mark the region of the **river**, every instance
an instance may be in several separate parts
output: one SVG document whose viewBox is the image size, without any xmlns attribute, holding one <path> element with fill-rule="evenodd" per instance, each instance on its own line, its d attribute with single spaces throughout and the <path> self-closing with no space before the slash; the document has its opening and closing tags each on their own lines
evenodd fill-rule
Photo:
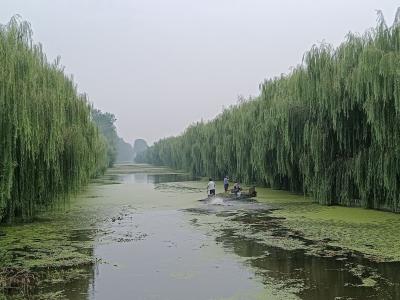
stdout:
<svg viewBox="0 0 400 300">
<path fill-rule="evenodd" d="M 29 295 L 33 298 L 86 299 L 155 299 L 171 300 L 240 299 L 246 300 L 261 299 L 399 299 L 400 268 L 398 263 L 373 262 L 360 254 L 324 245 L 299 236 L 280 225 L 281 218 L 272 216 L 276 206 L 265 201 L 238 201 L 205 203 L 197 201 L 205 197 L 205 182 L 165 169 L 146 166 L 121 166 L 112 170 L 102 179 L 91 184 L 87 190 L 58 212 L 57 219 L 39 220 L 33 224 L 23 226 L 18 230 L 28 230 L 40 233 L 43 240 L 43 226 L 51 227 L 51 233 L 63 232 L 66 240 L 55 255 L 72 246 L 71 253 L 82 255 L 93 258 L 93 263 L 72 266 L 73 272 L 59 280 L 44 279 Z M 40 246 L 36 245 L 24 250 L 12 248 L 25 258 L 39 251 Z M 66 253 L 63 262 L 80 258 Z M 57 268 L 51 268 L 49 279 L 57 272 Z M 334 255 L 320 255 L 322 247 L 326 254 L 331 251 Z M 7 229 L 5 234 L 12 235 L 12 229 Z"/>
</svg>

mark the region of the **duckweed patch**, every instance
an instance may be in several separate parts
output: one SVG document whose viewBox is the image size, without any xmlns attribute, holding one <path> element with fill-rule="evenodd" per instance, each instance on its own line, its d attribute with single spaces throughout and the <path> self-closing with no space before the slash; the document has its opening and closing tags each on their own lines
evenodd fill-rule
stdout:
<svg viewBox="0 0 400 300">
<path fill-rule="evenodd" d="M 56 223 L 36 223 L 14 226 L 5 228 L 6 235 L 0 239 L 0 293 L 11 295 L 14 297 L 21 295 L 26 296 L 43 284 L 50 277 L 49 273 L 54 274 L 63 270 L 67 273 L 66 269 L 76 268 L 93 265 L 96 261 L 93 255 L 92 243 L 89 241 L 73 241 L 67 228 Z M 65 277 L 61 279 L 66 280 L 69 278 Z"/>
<path fill-rule="evenodd" d="M 0 298 L 5 297 L 15 299 L 63 299 L 75 297 L 69 293 L 68 284 L 77 280 L 87 282 L 93 275 L 91 271 L 96 263 L 102 263 L 101 259 L 94 256 L 94 243 L 119 243 L 138 242 L 146 239 L 147 234 L 138 230 L 132 232 L 129 228 L 133 222 L 132 215 L 136 212 L 136 208 L 131 205 L 131 200 L 128 196 L 132 188 L 120 183 L 129 178 L 129 174 L 146 174 L 150 174 L 161 181 L 169 179 L 168 174 L 173 174 L 170 178 L 181 179 L 188 175 L 178 172 L 146 165 L 118 165 L 108 171 L 103 176 L 96 179 L 83 191 L 64 205 L 45 215 L 38 215 L 32 223 L 25 223 L 8 226 L 4 225 L 0 227 Z M 144 187 L 135 191 L 139 206 L 148 207 L 146 192 L 149 187 Z M 116 229 L 124 228 L 128 226 L 125 231 Z M 160 196 L 159 203 L 163 200 Z M 53 289 L 48 288 L 53 285 Z"/>
<path fill-rule="evenodd" d="M 300 232 L 304 238 L 315 241 L 324 241 L 330 246 L 343 248 L 352 251 L 361 253 L 372 260 L 381 262 L 400 261 L 400 233 L 397 228 L 400 228 L 400 215 L 394 213 L 363 209 L 361 208 L 352 208 L 336 206 L 322 206 L 312 202 L 309 198 L 299 195 L 292 194 L 285 192 L 266 189 L 258 189 L 259 193 L 257 199 L 261 202 L 269 204 L 279 209 L 273 211 L 271 216 L 283 218 L 282 225 L 292 231 Z"/>
<path fill-rule="evenodd" d="M 46 291 L 40 292 L 41 287 L 50 283 L 61 282 L 65 283 L 77 277 L 80 270 L 93 265 L 98 261 L 93 254 L 93 245 L 95 237 L 103 231 L 101 224 L 105 219 L 105 213 L 97 214 L 100 209 L 94 205 L 101 199 L 98 194 L 94 193 L 100 179 L 103 184 L 112 182 L 113 178 L 107 175 L 94 181 L 88 189 L 62 208 L 58 208 L 44 216 L 39 215 L 33 222 L 10 225 L 2 225 L 0 239 L 0 298 L 5 297 L 12 299 L 24 299 L 28 297 L 32 299 L 64 299 L 64 293 L 60 291 Z"/>
<path fill-rule="evenodd" d="M 346 228 L 359 230 L 350 236 L 354 241 L 361 230 L 367 236 L 374 228 L 374 222 L 396 221 L 397 215 L 389 213 L 359 209 L 338 207 L 346 213 L 340 214 L 329 214 L 335 207 L 322 207 L 311 202 L 308 198 L 284 192 L 259 189 L 261 192 L 258 200 L 266 204 L 264 210 L 250 202 L 246 202 L 247 207 L 236 202 L 226 202 L 221 207 L 205 203 L 198 207 L 184 210 L 191 215 L 189 219 L 194 228 L 200 228 L 215 236 L 218 243 L 222 244 L 226 251 L 234 253 L 243 259 L 244 263 L 254 269 L 257 277 L 261 278 L 265 285 L 286 291 L 299 296 L 303 299 L 321 299 L 321 294 L 328 299 L 333 299 L 339 295 L 346 295 L 345 299 L 392 299 L 396 293 L 398 276 L 393 274 L 398 266 L 392 263 L 384 265 L 373 254 L 377 243 L 366 244 L 365 252 L 353 247 L 346 247 L 343 236 L 336 237 L 331 233 Z M 364 212 L 377 215 L 372 221 L 363 215 Z M 359 215 L 353 220 L 349 211 L 356 211 Z M 327 289 L 325 287 L 333 284 L 335 288 Z M 381 217 L 389 214 L 387 220 Z M 392 234 L 398 234 L 392 230 Z"/>
</svg>

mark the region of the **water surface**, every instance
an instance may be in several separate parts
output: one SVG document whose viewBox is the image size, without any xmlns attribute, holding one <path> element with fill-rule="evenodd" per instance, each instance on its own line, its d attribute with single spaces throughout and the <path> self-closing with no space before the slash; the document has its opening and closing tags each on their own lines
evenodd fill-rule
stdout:
<svg viewBox="0 0 400 300">
<path fill-rule="evenodd" d="M 64 225 L 72 243 L 89 243 L 79 251 L 99 259 L 93 266 L 78 268 L 77 273 L 67 282 L 52 282 L 38 289 L 38 293 L 55 292 L 68 299 L 161 299 L 165 300 L 196 299 L 310 299 L 400 299 L 400 267 L 398 263 L 374 263 L 357 254 L 319 245 L 314 241 L 307 240 L 284 228 L 279 219 L 271 216 L 271 211 L 275 208 L 267 203 L 260 203 L 253 201 L 224 201 L 218 198 L 210 202 L 199 202 L 205 195 L 205 182 L 195 181 L 189 175 L 164 172 L 158 175 L 152 171 L 131 171 L 127 168 L 121 173 L 117 169 L 108 175 L 113 184 L 100 181 L 91 185 L 87 191 L 72 203 Z"/>
</svg>

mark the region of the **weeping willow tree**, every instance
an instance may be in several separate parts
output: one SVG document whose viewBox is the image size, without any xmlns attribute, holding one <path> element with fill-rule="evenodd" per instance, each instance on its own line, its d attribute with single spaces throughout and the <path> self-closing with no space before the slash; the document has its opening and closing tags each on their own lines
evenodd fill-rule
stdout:
<svg viewBox="0 0 400 300">
<path fill-rule="evenodd" d="M 8 24 L 0 27 L 0 221 L 12 221 L 15 217 L 30 220 L 39 209 L 51 207 L 60 199 L 64 199 L 71 193 L 76 191 L 92 177 L 103 171 L 107 166 L 105 142 L 92 121 L 91 108 L 85 96 L 78 94 L 74 82 L 64 74 L 63 69 L 59 64 L 59 60 L 53 63 L 48 62 L 41 46 L 32 42 L 32 32 L 28 23 L 20 21 L 18 17 L 14 17 Z"/>
<path fill-rule="evenodd" d="M 196 123 L 189 127 L 181 136 L 168 138 L 158 141 L 142 157 L 142 161 L 191 171 L 197 175 L 222 177 L 226 173 L 243 181 L 263 184 L 271 187 L 309 194 L 320 204 L 357 206 L 400 212 L 400 9 L 393 26 L 388 27 L 380 13 L 377 27 L 361 35 L 349 34 L 344 42 L 337 48 L 324 44 L 314 47 L 304 55 L 303 62 L 289 74 L 263 82 L 260 86 L 260 96 L 240 103 L 226 110 L 215 119 L 207 123 Z"/>
</svg>

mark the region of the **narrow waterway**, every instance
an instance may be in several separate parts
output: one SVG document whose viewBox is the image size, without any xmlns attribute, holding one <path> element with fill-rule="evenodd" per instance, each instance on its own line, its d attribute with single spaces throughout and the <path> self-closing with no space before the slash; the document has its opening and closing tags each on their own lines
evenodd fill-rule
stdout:
<svg viewBox="0 0 400 300">
<path fill-rule="evenodd" d="M 306 253 L 306 249 L 272 246 L 265 237 L 278 238 L 281 243 L 286 243 L 284 230 L 277 225 L 279 220 L 270 217 L 271 208 L 268 204 L 249 201 L 240 201 L 205 203 L 197 201 L 205 197 L 204 182 L 194 180 L 186 175 L 164 173 L 126 168 L 114 170 L 105 181 L 92 184 L 87 191 L 71 204 L 69 213 L 77 226 L 69 226 L 71 243 L 90 242 L 91 246 L 81 250 L 97 258 L 97 262 L 93 266 L 81 268 L 85 275 L 74 278 L 67 283 L 52 283 L 37 290 L 41 292 L 62 292 L 63 297 L 70 299 L 159 299 L 167 300 L 206 299 L 305 299 L 309 300 L 330 299 L 399 299 L 400 266 L 396 263 L 375 264 L 353 254 L 344 253 L 340 256 L 328 257 L 316 256 Z M 313 242 L 301 240 L 304 245 Z"/>
<path fill-rule="evenodd" d="M 100 202 L 102 197 L 113 197 L 114 193 L 117 195 L 119 204 L 113 207 L 114 214 L 109 216 L 94 248 L 94 255 L 102 259 L 102 263 L 97 264 L 93 273 L 93 277 L 88 286 L 87 295 L 81 290 L 70 297 L 77 299 L 111 299 L 115 297 L 121 299 L 263 299 L 265 287 L 262 282 L 254 279 L 254 272 L 243 264 L 233 253 L 229 253 L 216 241 L 215 237 L 194 227 L 191 213 L 184 211 L 197 205 L 197 199 L 204 196 L 199 184 L 192 182 L 192 188 L 177 193 L 174 184 L 191 178 L 174 174 L 153 175 L 149 174 L 137 173 L 118 176 L 119 184 L 105 186 L 99 189 L 96 199 Z M 171 181 L 171 190 L 167 190 L 162 185 Z"/>
</svg>

